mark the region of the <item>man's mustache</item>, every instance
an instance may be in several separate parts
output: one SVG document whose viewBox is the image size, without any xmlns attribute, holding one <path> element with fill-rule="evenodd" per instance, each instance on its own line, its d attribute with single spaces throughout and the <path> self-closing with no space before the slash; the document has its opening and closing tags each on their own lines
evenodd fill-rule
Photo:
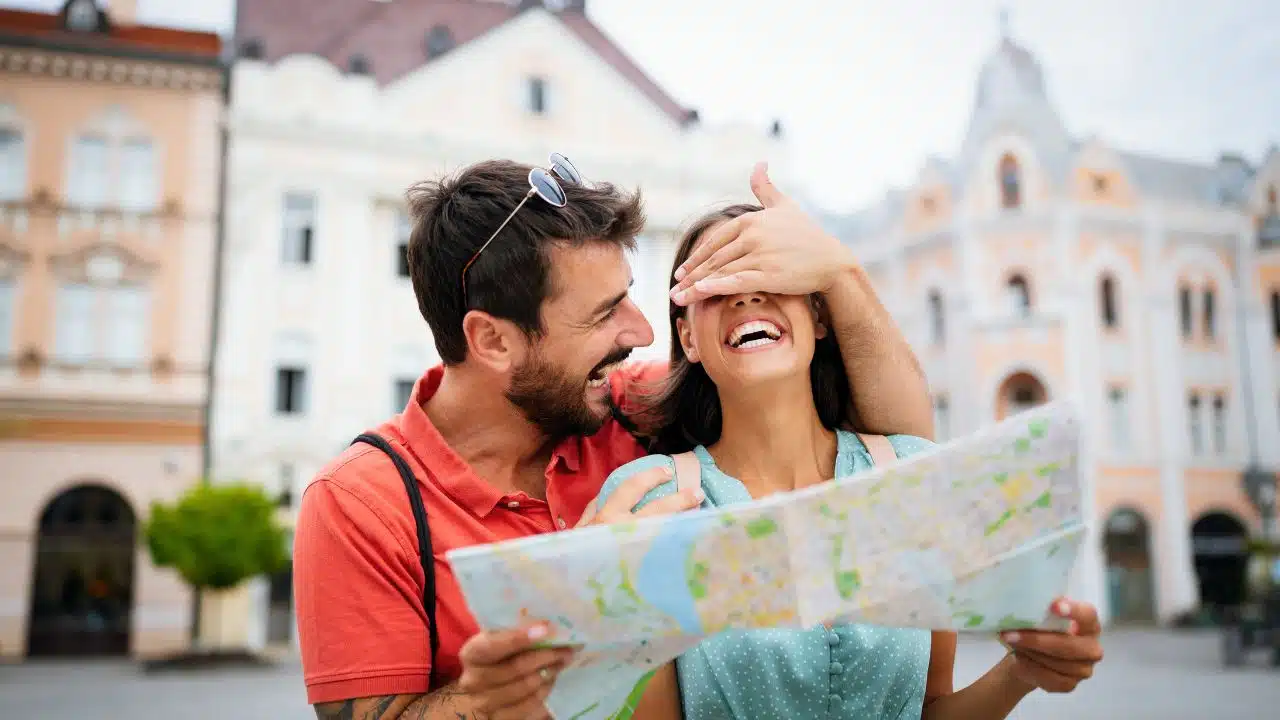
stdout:
<svg viewBox="0 0 1280 720">
<path fill-rule="evenodd" d="M 598 371 L 602 368 L 612 364 L 618 363 L 628 359 L 632 352 L 631 348 L 615 350 L 607 356 L 593 368 L 592 372 Z"/>
</svg>

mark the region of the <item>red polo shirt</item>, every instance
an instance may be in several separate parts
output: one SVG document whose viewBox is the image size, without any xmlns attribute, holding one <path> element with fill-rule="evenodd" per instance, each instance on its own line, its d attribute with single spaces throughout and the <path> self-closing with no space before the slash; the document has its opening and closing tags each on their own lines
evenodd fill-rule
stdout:
<svg viewBox="0 0 1280 720">
<path fill-rule="evenodd" d="M 363 697 L 427 692 L 431 665 L 426 617 L 422 597 L 424 583 L 413 517 L 403 483 L 389 457 L 363 442 L 347 449 L 315 478 L 302 497 L 295 534 L 293 567 L 297 621 L 308 700 L 311 704 Z M 613 419 L 591 437 L 567 439 L 556 448 L 546 470 L 547 501 L 537 500 L 523 493 L 503 494 L 477 475 L 445 442 L 422 409 L 443 378 L 441 366 L 428 371 L 417 383 L 406 410 L 375 429 L 403 455 L 417 477 L 428 516 L 435 562 L 439 644 L 437 677 L 448 683 L 460 676 L 459 647 L 478 630 L 444 555 L 450 549 L 534 535 L 573 526 L 612 470 L 644 454 L 637 441 Z M 615 398 L 620 400 L 634 382 L 658 377 L 666 371 L 663 363 L 628 366 L 610 378 Z"/>
</svg>

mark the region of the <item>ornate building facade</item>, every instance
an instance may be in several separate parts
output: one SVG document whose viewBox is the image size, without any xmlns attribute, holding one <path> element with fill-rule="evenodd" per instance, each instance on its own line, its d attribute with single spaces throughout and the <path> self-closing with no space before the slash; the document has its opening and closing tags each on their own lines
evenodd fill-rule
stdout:
<svg viewBox="0 0 1280 720">
<path fill-rule="evenodd" d="M 113 1 L 110 15 L 92 0 L 69 0 L 57 14 L 0 10 L 0 468 L 0 657 L 131 652 L 140 656 L 186 647 L 192 599 L 177 576 L 153 567 L 139 535 L 151 501 L 171 499 L 201 476 L 219 175 L 223 74 L 218 36 L 142 26 L 133 21 L 133 2 Z"/>
<path fill-rule="evenodd" d="M 253 479 L 278 494 L 286 520 L 307 482 L 360 431 L 403 409 L 414 381 L 439 359 L 413 295 L 404 256 L 408 236 L 402 198 L 410 184 L 495 156 L 542 164 L 552 151 L 565 152 L 589 179 L 642 188 L 649 224 L 633 262 L 637 300 L 657 329 L 658 342 L 634 356 L 666 356 L 667 301 L 664 283 L 674 251 L 675 232 L 684 221 L 717 203 L 751 199 L 748 180 L 753 162 L 767 158 L 780 176 L 787 166 L 780 128 L 709 127 L 666 93 L 587 17 L 584 2 L 437 2 L 430 0 L 255 0 L 239 3 L 229 113 L 228 232 L 214 398 L 213 468 L 216 479 Z M 289 645 L 293 636 L 289 574 L 284 574 L 222 599 L 217 644 Z"/>
<path fill-rule="evenodd" d="M 1242 488 L 1241 471 L 1253 461 L 1273 470 L 1280 467 L 1280 226 L 1276 198 L 1280 180 L 1280 152 L 1273 148 L 1257 165 L 1227 154 L 1214 163 L 1193 163 L 1128 152 L 1097 137 L 1073 137 L 1050 98 L 1039 61 L 1005 34 L 981 70 L 967 132 L 952 160 L 930 159 L 913 184 L 860 213 L 830 220 L 833 227 L 858 250 L 926 367 L 934 396 L 938 435 L 951 438 L 1048 399 L 1072 399 L 1089 418 L 1082 461 L 1093 527 L 1074 580 L 1077 593 L 1098 602 L 1115 622 L 1169 621 L 1194 608 L 1231 602 L 1241 582 L 1245 538 L 1259 531 L 1261 519 Z"/>
</svg>

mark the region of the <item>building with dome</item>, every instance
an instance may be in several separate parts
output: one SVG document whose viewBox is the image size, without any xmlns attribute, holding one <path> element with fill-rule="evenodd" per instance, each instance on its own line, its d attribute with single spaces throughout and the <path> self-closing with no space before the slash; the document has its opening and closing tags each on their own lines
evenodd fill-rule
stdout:
<svg viewBox="0 0 1280 720">
<path fill-rule="evenodd" d="M 1246 466 L 1280 469 L 1280 172 L 1280 152 L 1273 148 L 1256 164 L 1232 154 L 1204 164 L 1151 156 L 1112 146 L 1102 137 L 1074 137 L 1051 98 L 1041 64 L 1006 31 L 981 69 L 967 131 L 952 159 L 929 159 L 910 186 L 890 192 L 872 207 L 830 223 L 858 251 L 913 344 L 931 380 L 939 436 L 952 438 L 1047 400 L 1070 398 L 1088 417 L 1082 462 L 1093 529 L 1073 579 L 1075 595 L 1094 600 L 1113 622 L 1169 622 L 1189 611 L 1233 602 L 1241 589 L 1245 540 L 1265 526 L 1240 479 Z"/>
</svg>

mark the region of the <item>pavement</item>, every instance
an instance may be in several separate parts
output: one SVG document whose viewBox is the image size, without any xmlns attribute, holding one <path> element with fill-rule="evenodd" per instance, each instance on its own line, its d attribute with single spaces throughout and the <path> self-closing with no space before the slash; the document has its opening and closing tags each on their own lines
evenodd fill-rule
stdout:
<svg viewBox="0 0 1280 720">
<path fill-rule="evenodd" d="M 315 720 L 305 701 L 297 659 L 288 659 L 269 669 L 188 671 L 146 676 L 126 661 L 66 662 L 34 662 L 0 667 L 0 718 L 92 718 L 96 720 L 196 720 Z M 1011 717 L 1044 720 L 1256 720 L 1280 715 L 1280 669 L 1267 668 L 1264 654 L 1255 654 L 1249 667 L 1229 670 L 1222 668 L 1218 655 L 1218 636 L 1212 632 L 1114 631 L 1104 641 L 1105 658 L 1096 676 L 1070 695 L 1032 694 L 1016 709 Z M 994 640 L 963 639 L 957 655 L 956 687 L 964 687 L 997 661 L 1004 651 Z"/>
</svg>

